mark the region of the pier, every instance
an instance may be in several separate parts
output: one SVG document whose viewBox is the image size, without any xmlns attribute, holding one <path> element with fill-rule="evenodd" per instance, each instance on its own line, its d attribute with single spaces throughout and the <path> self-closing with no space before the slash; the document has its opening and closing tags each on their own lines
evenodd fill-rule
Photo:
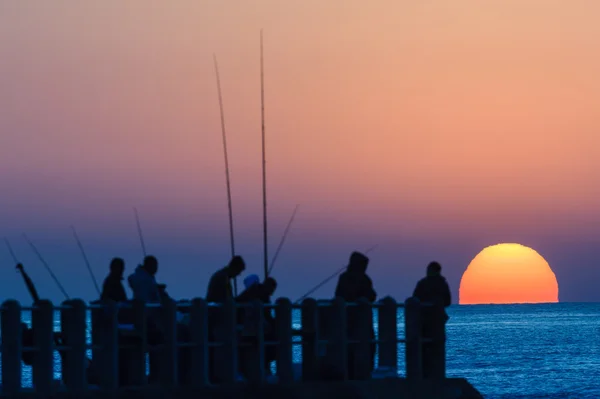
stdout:
<svg viewBox="0 0 600 399">
<path fill-rule="evenodd" d="M 422 338 L 421 310 L 429 305 L 412 298 L 401 304 L 388 297 L 374 304 L 366 302 L 346 303 L 338 298 L 332 301 L 305 300 L 300 304 L 293 304 L 288 298 L 280 298 L 272 306 L 257 302 L 251 305 L 236 304 L 232 301 L 222 305 L 210 304 L 199 298 L 185 303 L 170 302 L 159 306 L 135 302 L 122 306 L 115 304 L 87 304 L 81 300 L 69 300 L 56 307 L 48 300 L 39 301 L 35 307 L 24 307 L 12 300 L 3 302 L 1 310 L 2 397 L 72 397 L 83 398 L 134 397 L 223 398 L 230 397 L 253 398 L 271 397 L 302 398 L 314 397 L 341 398 L 482 398 L 465 379 L 446 378 L 445 324 L 443 320 L 435 327 L 431 338 Z M 31 311 L 32 346 L 24 346 L 21 325 L 23 311 Z M 22 383 L 23 355 L 29 353 L 32 358 L 32 388 L 25 388 Z M 274 311 L 276 338 L 265 330 L 264 315 L 266 310 Z M 273 376 L 265 365 L 265 354 L 269 347 L 276 351 Z M 159 320 L 162 327 L 160 343 L 153 340 L 149 321 Z M 359 329 L 349 338 L 346 326 L 350 308 Z M 398 345 L 404 345 L 405 369 L 398 370 Z M 60 352 L 61 380 L 55 380 L 55 351 Z M 241 308 L 252 315 L 250 323 L 239 323 L 238 314 Z M 218 318 L 218 337 L 211 337 L 208 324 Z M 377 348 L 378 360 L 373 372 L 370 361 L 373 346 Z M 436 343 L 437 350 L 423 354 L 423 343 Z M 55 332 L 54 321 L 56 312 L 60 318 L 60 331 Z M 429 374 L 424 379 L 423 364 L 428 363 Z M 301 362 L 294 361 L 294 352 L 301 352 Z M 211 383 L 211 368 L 219 383 Z M 91 319 L 91 336 L 88 340 L 88 319 Z M 399 336 L 400 324 L 404 324 L 404 336 Z M 148 355 L 150 359 L 150 377 L 147 373 Z M 371 328 L 375 325 L 375 340 L 371 336 Z M 123 314 L 128 314 L 127 324 L 123 322 Z M 397 316 L 403 307 L 403 320 Z M 87 355 L 91 349 L 91 362 Z"/>
</svg>

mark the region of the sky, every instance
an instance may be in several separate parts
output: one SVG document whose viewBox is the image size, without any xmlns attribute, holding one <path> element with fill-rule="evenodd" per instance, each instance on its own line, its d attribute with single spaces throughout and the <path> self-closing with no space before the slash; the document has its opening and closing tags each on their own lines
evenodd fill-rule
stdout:
<svg viewBox="0 0 600 399">
<path fill-rule="evenodd" d="M 600 122 L 597 111 L 600 100 L 600 26 L 596 22 L 600 3 L 594 0 L 378 1 L 181 0 L 173 3 L 160 0 L 109 0 L 90 2 L 0 1 L 0 235 L 8 238 L 43 296 L 59 302 L 62 295 L 21 235 L 26 232 L 71 296 L 94 300 L 97 295 L 69 226 L 75 225 L 97 278 L 103 280 L 112 256 L 124 257 L 129 273 L 143 258 L 132 207 L 139 211 L 147 251 L 159 257 L 159 278 L 174 297 L 204 296 L 209 276 L 230 258 L 224 163 L 213 55 L 219 59 L 231 172 L 236 252 L 245 257 L 249 272 L 262 272 L 261 126 L 259 32 L 264 29 L 265 107 L 269 252 L 272 256 L 296 203 L 301 206 L 274 270 L 279 295 L 296 299 L 346 263 L 351 251 L 378 246 L 372 253 L 369 271 L 380 297 L 390 294 L 400 301 L 408 297 L 431 259 L 441 262 L 456 300 L 460 278 L 470 261 L 486 246 L 511 241 L 533 247 L 547 260 L 558 278 L 560 301 L 599 301 L 600 187 Z M 7 250 L 0 249 L 2 297 L 30 301 Z M 332 297 L 334 280 L 315 293 L 318 297 Z"/>
</svg>

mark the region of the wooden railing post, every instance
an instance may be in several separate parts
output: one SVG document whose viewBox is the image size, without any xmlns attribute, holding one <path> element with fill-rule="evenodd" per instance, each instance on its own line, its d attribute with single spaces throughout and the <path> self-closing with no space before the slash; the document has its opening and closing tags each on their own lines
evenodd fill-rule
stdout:
<svg viewBox="0 0 600 399">
<path fill-rule="evenodd" d="M 436 380 L 442 380 L 446 378 L 446 355 L 445 344 L 446 340 L 445 327 L 446 320 L 444 306 L 440 303 L 435 303 L 431 309 L 433 316 L 431 320 L 431 338 L 432 342 L 427 344 L 431 348 L 428 352 L 429 357 L 428 361 L 431 368 L 429 378 Z"/>
<path fill-rule="evenodd" d="M 347 321 L 347 307 L 345 302 L 341 297 L 337 297 L 333 300 L 332 307 L 332 318 L 331 322 L 332 330 L 331 339 L 333 340 L 327 348 L 331 348 L 331 359 L 333 368 L 336 375 L 340 380 L 344 381 L 348 379 L 348 364 Z"/>
<path fill-rule="evenodd" d="M 22 371 L 21 367 L 22 355 L 22 335 L 23 331 L 21 327 L 21 306 L 16 300 L 7 300 L 2 304 L 1 325 L 1 333 L 2 343 L 1 347 L 2 373 L 2 391 L 3 395 L 16 395 L 21 389 L 21 383 Z"/>
<path fill-rule="evenodd" d="M 191 353 L 191 364 L 189 380 L 191 380 L 194 388 L 202 388 L 208 386 L 208 309 L 207 302 L 201 298 L 194 298 L 191 303 L 190 316 L 190 333 L 192 346 Z"/>
<path fill-rule="evenodd" d="M 421 316 L 421 305 L 419 299 L 412 297 L 405 300 L 405 333 L 406 347 L 405 351 L 406 357 L 406 378 L 411 382 L 419 382 L 423 377 L 421 335 L 422 331 Z"/>
<path fill-rule="evenodd" d="M 265 322 L 264 313 L 265 309 L 261 300 L 255 300 L 250 304 L 245 304 L 245 314 L 251 314 L 250 321 L 252 322 L 247 325 L 248 329 L 247 334 L 254 342 L 250 347 L 243 347 L 243 352 L 246 354 L 244 368 L 247 374 L 246 376 L 251 383 L 260 384 L 264 382 L 266 373 L 265 366 L 265 342 L 264 335 L 265 331 L 264 326 Z"/>
<path fill-rule="evenodd" d="M 100 307 L 105 304 L 98 300 L 91 302 L 91 338 L 92 350 L 93 372 L 98 378 L 101 386 L 104 375 L 105 361 L 107 348 L 104 345 L 104 340 L 105 316 L 104 309 Z"/>
<path fill-rule="evenodd" d="M 238 356 L 236 305 L 232 298 L 229 298 L 222 306 L 220 310 L 219 325 L 217 328 L 216 336 L 220 343 L 217 347 L 215 359 L 221 382 L 225 384 L 231 384 L 236 381 L 238 366 Z"/>
<path fill-rule="evenodd" d="M 136 334 L 135 344 L 131 348 L 127 349 L 127 357 L 129 381 L 132 385 L 145 385 L 147 380 L 146 371 L 147 335 L 147 309 L 144 302 L 138 300 L 134 300 L 132 305 L 133 307 L 134 327 Z"/>
<path fill-rule="evenodd" d="M 354 379 L 359 380 L 365 380 L 371 378 L 371 330 L 373 322 L 371 303 L 364 298 L 360 298 L 357 304 L 356 313 L 357 317 L 356 336 L 358 343 L 352 345 L 353 357 L 353 365 L 352 363 Z"/>
<path fill-rule="evenodd" d="M 274 326 L 276 330 L 278 343 L 277 350 L 277 374 L 279 381 L 285 383 L 293 381 L 293 361 L 292 338 L 292 306 L 291 301 L 287 298 L 279 298 L 276 303 L 276 322 L 277 326 Z"/>
<path fill-rule="evenodd" d="M 392 297 L 385 297 L 380 301 L 381 305 L 378 311 L 378 362 L 379 368 L 389 368 L 393 370 L 397 373 L 398 367 L 398 331 L 397 312 L 398 310 L 397 303 Z"/>
<path fill-rule="evenodd" d="M 175 301 L 171 299 L 166 299 L 162 304 L 164 336 L 164 344 L 160 354 L 159 370 L 161 383 L 165 386 L 171 388 L 176 387 L 178 383 L 178 353 L 177 330 L 177 309 Z"/>
<path fill-rule="evenodd" d="M 54 350 L 54 308 L 52 303 L 48 300 L 40 300 L 36 305 L 32 311 L 32 328 L 34 331 L 34 342 L 37 349 L 32 367 L 32 376 L 34 388 L 38 394 L 50 396 L 53 392 L 54 358 L 53 360 Z"/>
<path fill-rule="evenodd" d="M 115 392 L 119 387 L 121 371 L 119 365 L 120 350 L 119 345 L 118 320 L 118 304 L 112 301 L 105 303 L 101 303 L 102 308 L 93 310 L 92 315 L 97 314 L 92 318 L 98 318 L 96 325 L 92 324 L 92 337 L 97 336 L 95 345 L 101 346 L 93 352 L 92 358 L 94 365 L 94 369 L 99 380 L 101 388 L 108 392 Z M 100 364 L 96 364 L 96 356 L 99 356 Z M 96 327 L 99 332 L 93 332 Z"/>
<path fill-rule="evenodd" d="M 62 360 L 62 372 L 63 380 L 69 392 L 76 394 L 82 394 L 85 390 L 87 386 L 86 332 L 86 312 L 87 308 L 85 302 L 79 299 L 63 301 L 60 313 L 61 325 L 61 330 L 63 341 L 63 345 L 66 346 Z"/>
<path fill-rule="evenodd" d="M 317 303 L 315 299 L 311 298 L 307 298 L 302 303 L 301 315 L 302 349 L 302 379 L 306 381 L 316 380 L 319 372 L 319 356 L 318 345 L 319 335 L 318 320 Z"/>
</svg>

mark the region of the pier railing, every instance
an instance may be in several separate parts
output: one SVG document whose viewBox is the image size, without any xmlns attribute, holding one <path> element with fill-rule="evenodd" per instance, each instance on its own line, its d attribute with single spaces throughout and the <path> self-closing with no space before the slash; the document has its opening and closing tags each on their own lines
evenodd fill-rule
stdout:
<svg viewBox="0 0 600 399">
<path fill-rule="evenodd" d="M 423 337 L 422 310 L 430 306 L 410 297 L 404 304 L 387 297 L 375 304 L 366 302 L 346 303 L 338 297 L 332 301 L 305 300 L 300 304 L 292 304 L 288 298 L 281 298 L 273 305 L 264 305 L 258 301 L 249 305 L 240 305 L 231 301 L 221 305 L 210 304 L 198 297 L 185 305 L 171 301 L 160 306 L 134 302 L 123 307 L 114 303 L 90 305 L 81 300 L 69 300 L 57 307 L 47 300 L 39 301 L 36 306 L 27 308 L 12 300 L 3 302 L 1 309 L 2 394 L 14 394 L 22 391 L 22 355 L 31 352 L 33 389 L 38 393 L 49 394 L 58 390 L 80 393 L 93 389 L 114 391 L 124 386 L 145 386 L 150 380 L 166 388 L 187 385 L 196 388 L 208 387 L 217 380 L 218 384 L 239 383 L 241 379 L 253 383 L 265 383 L 269 372 L 265 356 L 267 347 L 275 348 L 276 380 L 282 384 L 296 380 L 299 368 L 302 380 L 334 379 L 339 380 L 371 378 L 373 350 L 376 346 L 378 354 L 378 367 L 392 370 L 398 375 L 398 344 L 405 344 L 406 380 L 417 382 L 423 378 L 424 362 L 430 364 L 428 378 L 445 379 L 445 339 L 444 320 L 434 322 L 427 337 Z M 32 341 L 27 345 L 23 342 L 22 311 L 31 310 Z M 62 383 L 54 381 L 54 351 L 60 352 Z M 398 308 L 404 308 L 405 337 L 399 337 Z M 302 360 L 300 365 L 293 363 L 293 345 L 301 345 Z M 274 311 L 274 325 L 265 325 L 265 312 L 268 308 Z M 295 329 L 292 318 L 293 311 L 300 312 L 301 326 Z M 60 312 L 60 333 L 56 333 L 54 327 L 54 313 Z M 436 343 L 437 351 L 423 352 L 423 344 Z M 91 342 L 87 341 L 88 314 L 91 310 Z M 373 309 L 377 309 L 377 335 L 373 334 Z M 146 374 L 148 353 L 150 356 L 150 377 Z M 238 315 L 244 308 L 245 322 L 241 323 Z M 129 313 L 127 322 L 123 322 L 124 313 Z M 323 377 L 324 370 L 329 370 L 329 377 Z M 92 353 L 91 360 L 87 357 L 90 349 Z"/>
</svg>

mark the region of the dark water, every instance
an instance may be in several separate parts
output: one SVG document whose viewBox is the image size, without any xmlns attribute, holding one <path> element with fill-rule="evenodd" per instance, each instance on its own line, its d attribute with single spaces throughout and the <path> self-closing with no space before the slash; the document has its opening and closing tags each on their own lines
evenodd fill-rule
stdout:
<svg viewBox="0 0 600 399">
<path fill-rule="evenodd" d="M 448 376 L 467 378 L 486 398 L 495 399 L 524 398 L 573 399 L 600 399 L 600 304 L 493 305 L 467 306 L 454 306 L 449 309 L 450 319 L 447 326 L 448 340 L 447 347 L 448 351 L 447 372 Z M 398 363 L 400 374 L 404 374 L 404 349 L 400 346 Z M 26 366 L 23 377 L 26 386 L 31 384 L 31 370 Z M 399 336 L 403 336 L 403 313 L 399 312 Z M 300 347 L 294 349 L 295 361 L 301 361 Z M 56 379 L 60 376 L 60 362 L 56 355 Z M 295 317 L 295 325 L 299 327 L 299 317 Z"/>
</svg>

